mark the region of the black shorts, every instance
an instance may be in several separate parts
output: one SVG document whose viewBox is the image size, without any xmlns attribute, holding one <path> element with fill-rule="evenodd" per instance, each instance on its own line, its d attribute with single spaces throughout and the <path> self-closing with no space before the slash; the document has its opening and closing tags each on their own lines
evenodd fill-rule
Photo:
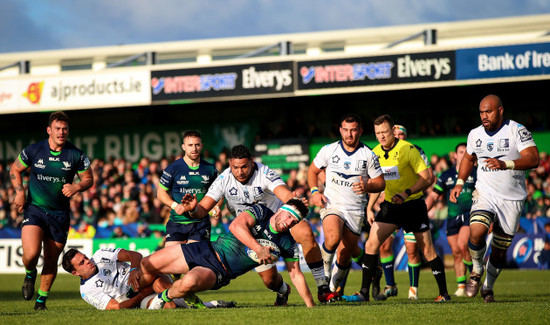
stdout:
<svg viewBox="0 0 550 325">
<path fill-rule="evenodd" d="M 203 241 L 199 242 L 195 242 L 188 244 L 182 244 L 181 247 L 185 258 L 190 270 L 198 266 L 206 267 L 215 273 L 217 280 L 215 285 L 211 290 L 217 290 L 229 284 L 231 279 L 229 275 L 217 257 L 215 252 L 209 241 Z"/>
<path fill-rule="evenodd" d="M 463 214 L 456 216 L 457 217 L 447 219 L 446 235 L 449 236 L 455 235 L 459 233 L 461 227 L 465 226 L 469 226 L 469 222 L 470 216 L 467 212 L 467 214 Z"/>
<path fill-rule="evenodd" d="M 64 244 L 66 243 L 70 224 L 70 211 L 46 212 L 34 205 L 28 204 L 26 207 L 24 212 L 23 227 L 29 225 L 36 225 L 43 229 L 45 238 L 53 239 L 56 242 Z"/>
<path fill-rule="evenodd" d="M 409 201 L 400 204 L 395 204 L 385 201 L 380 204 L 380 210 L 375 219 L 376 222 L 382 222 L 396 225 L 398 228 L 402 228 L 407 232 L 420 233 L 430 230 L 426 204 L 423 199 L 418 199 Z"/>
<path fill-rule="evenodd" d="M 177 223 L 169 220 L 166 225 L 166 241 L 177 241 L 186 242 L 189 240 L 201 241 L 205 240 L 210 241 L 210 234 L 211 224 L 209 218 L 205 218 L 199 222 L 197 222 L 186 224 Z"/>
</svg>

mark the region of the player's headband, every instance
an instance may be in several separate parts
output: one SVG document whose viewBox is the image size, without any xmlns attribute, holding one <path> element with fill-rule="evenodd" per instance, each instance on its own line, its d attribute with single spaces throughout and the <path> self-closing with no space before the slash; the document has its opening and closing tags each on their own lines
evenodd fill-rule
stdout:
<svg viewBox="0 0 550 325">
<path fill-rule="evenodd" d="M 405 134 L 406 137 L 407 135 L 407 131 L 405 127 L 401 125 L 394 125 L 394 129 L 397 129 L 401 131 Z"/>
<path fill-rule="evenodd" d="M 300 213 L 294 206 L 288 204 L 284 204 L 280 209 L 288 212 L 293 216 L 299 221 L 303 220 L 302 219 L 302 217 Z"/>
</svg>

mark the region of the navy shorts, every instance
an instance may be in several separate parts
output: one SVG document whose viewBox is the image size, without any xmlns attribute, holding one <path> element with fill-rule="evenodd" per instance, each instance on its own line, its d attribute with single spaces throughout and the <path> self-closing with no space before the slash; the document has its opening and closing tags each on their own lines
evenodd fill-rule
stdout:
<svg viewBox="0 0 550 325">
<path fill-rule="evenodd" d="M 469 226 L 469 222 L 470 216 L 469 214 L 463 214 L 456 216 L 457 217 L 447 219 L 446 235 L 449 236 L 455 235 L 459 233 L 461 227 L 465 226 Z"/>
<path fill-rule="evenodd" d="M 200 241 L 181 245 L 182 251 L 190 270 L 198 266 L 206 267 L 215 273 L 217 280 L 215 285 L 211 290 L 217 290 L 229 284 L 231 279 L 229 275 L 217 257 L 216 253 L 210 243 L 210 241 Z"/>
<path fill-rule="evenodd" d="M 210 242 L 210 234 L 211 224 L 209 218 L 205 218 L 199 222 L 197 222 L 186 224 L 177 223 L 169 220 L 166 225 L 166 241 L 177 241 L 186 242 L 190 240 L 201 241 L 205 240 Z"/>
<path fill-rule="evenodd" d="M 34 205 L 28 204 L 26 207 L 24 212 L 23 227 L 29 225 L 36 225 L 43 229 L 45 238 L 53 239 L 56 242 L 64 244 L 66 243 L 70 224 L 70 211 L 46 212 Z"/>
<path fill-rule="evenodd" d="M 395 204 L 385 201 L 380 204 L 380 210 L 376 216 L 375 221 L 397 225 L 398 228 L 403 228 L 405 232 L 421 233 L 430 230 L 426 204 L 423 199 L 417 199 L 415 200 L 408 201 L 401 204 Z"/>
</svg>

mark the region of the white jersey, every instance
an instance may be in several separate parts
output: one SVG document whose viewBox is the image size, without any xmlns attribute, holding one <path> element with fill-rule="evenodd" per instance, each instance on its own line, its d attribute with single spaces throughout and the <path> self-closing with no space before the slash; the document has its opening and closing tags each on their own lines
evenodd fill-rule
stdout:
<svg viewBox="0 0 550 325">
<path fill-rule="evenodd" d="M 254 163 L 254 170 L 252 175 L 246 184 L 240 183 L 234 176 L 229 168 L 219 175 L 210 187 L 206 195 L 217 202 L 224 196 L 228 203 L 228 210 L 236 217 L 242 212 L 248 209 L 253 205 L 260 203 L 264 205 L 274 212 L 275 212 L 282 206 L 283 202 L 277 198 L 273 192 L 276 187 L 281 186 L 286 186 L 286 184 L 275 171 L 260 163 Z"/>
<path fill-rule="evenodd" d="M 118 262 L 117 260 L 120 249 L 100 249 L 93 254 L 92 259 L 95 263 L 98 269 L 97 273 L 91 277 L 85 280 L 81 280 L 80 291 L 82 298 L 87 302 L 98 309 L 105 310 L 109 301 L 112 299 L 122 302 L 128 299 L 127 295 L 131 289 L 128 284 L 129 272 L 131 268 L 129 264 L 125 262 Z"/>
<path fill-rule="evenodd" d="M 487 132 L 482 125 L 469 132 L 467 143 L 467 152 L 471 155 L 476 155 L 477 159 L 477 178 L 476 187 L 481 193 L 485 192 L 506 200 L 524 200 L 527 195 L 525 183 L 525 175 L 523 170 L 498 170 L 488 169 L 484 161 L 489 158 L 495 158 L 503 161 L 514 160 L 521 157 L 520 152 L 529 147 L 536 146 L 531 134 L 523 125 L 511 120 L 505 120 L 500 129 L 495 132 Z"/>
<path fill-rule="evenodd" d="M 370 178 L 375 178 L 383 174 L 377 155 L 367 146 L 360 142 L 358 147 L 352 153 L 345 150 L 341 140 L 324 146 L 318 153 L 313 162 L 316 167 L 320 169 L 326 168 L 326 182 L 324 194 L 327 198 L 329 204 L 340 209 L 364 209 L 368 200 L 366 195 L 357 195 L 352 188 L 352 184 L 360 181 L 360 175 L 366 180 Z"/>
</svg>

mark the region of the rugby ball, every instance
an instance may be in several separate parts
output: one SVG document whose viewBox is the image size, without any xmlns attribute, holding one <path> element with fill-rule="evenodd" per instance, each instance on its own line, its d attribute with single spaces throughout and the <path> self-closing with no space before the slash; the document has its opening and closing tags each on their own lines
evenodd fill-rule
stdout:
<svg viewBox="0 0 550 325">
<path fill-rule="evenodd" d="M 267 246 L 272 248 L 271 253 L 272 256 L 275 261 L 279 259 L 280 255 L 280 250 L 278 246 L 274 243 L 273 242 L 266 239 L 257 239 L 258 243 L 263 246 Z M 248 256 L 249 257 L 254 261 L 258 263 L 260 263 L 260 261 L 257 256 L 256 252 L 255 252 L 251 249 L 247 247 L 246 248 L 246 252 Z"/>
</svg>

